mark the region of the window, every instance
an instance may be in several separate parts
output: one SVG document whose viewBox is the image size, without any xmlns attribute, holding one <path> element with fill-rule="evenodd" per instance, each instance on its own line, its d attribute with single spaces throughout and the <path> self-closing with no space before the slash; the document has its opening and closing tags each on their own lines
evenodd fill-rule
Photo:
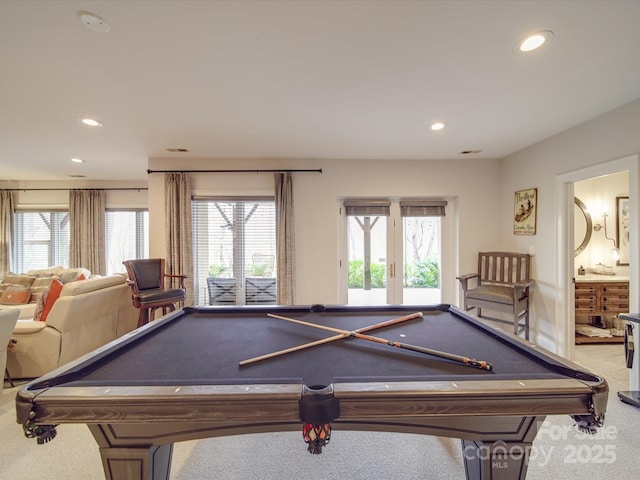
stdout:
<svg viewBox="0 0 640 480">
<path fill-rule="evenodd" d="M 126 271 L 123 265 L 124 260 L 147 258 L 149 247 L 148 242 L 149 234 L 148 210 L 144 209 L 107 209 L 105 217 L 106 261 L 106 270 L 107 275 Z"/>
<path fill-rule="evenodd" d="M 275 239 L 275 204 L 272 198 L 195 198 L 192 203 L 195 303 L 215 305 L 276 304 Z"/>
<path fill-rule="evenodd" d="M 346 299 L 348 304 L 359 305 L 374 305 L 399 303 L 410 304 L 433 304 L 441 302 L 442 224 L 447 202 L 422 199 L 412 200 L 359 199 L 343 201 L 346 219 L 347 263 L 347 286 Z"/>
<path fill-rule="evenodd" d="M 70 236 L 69 215 L 68 211 L 16 211 L 14 215 L 14 230 L 13 234 L 14 256 L 12 270 L 16 272 L 25 272 L 29 270 L 45 268 L 59 265 L 69 267 L 69 240 Z"/>
</svg>

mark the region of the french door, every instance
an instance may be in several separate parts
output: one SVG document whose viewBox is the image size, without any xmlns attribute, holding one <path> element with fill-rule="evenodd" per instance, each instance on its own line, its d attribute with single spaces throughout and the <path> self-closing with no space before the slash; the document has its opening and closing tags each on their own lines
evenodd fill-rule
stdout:
<svg viewBox="0 0 640 480">
<path fill-rule="evenodd" d="M 357 199 L 344 201 L 343 205 L 346 227 L 346 266 L 343 270 L 347 276 L 346 303 L 355 305 L 406 304 L 435 304 L 441 302 L 442 222 L 445 212 L 446 202 L 420 199 L 416 200 Z"/>
</svg>

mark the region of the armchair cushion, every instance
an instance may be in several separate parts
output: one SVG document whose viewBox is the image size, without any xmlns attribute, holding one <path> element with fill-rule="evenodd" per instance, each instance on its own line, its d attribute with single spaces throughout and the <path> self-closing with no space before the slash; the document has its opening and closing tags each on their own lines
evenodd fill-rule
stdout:
<svg viewBox="0 0 640 480">
<path fill-rule="evenodd" d="M 144 303 L 160 301 L 170 301 L 174 298 L 176 302 L 184 300 L 185 294 L 185 289 L 151 289 L 139 292 L 137 296 L 139 302 Z"/>
<path fill-rule="evenodd" d="M 509 305 L 513 303 L 514 290 L 512 287 L 492 285 L 481 285 L 467 291 L 467 298 L 472 299 L 481 300 Z"/>
</svg>

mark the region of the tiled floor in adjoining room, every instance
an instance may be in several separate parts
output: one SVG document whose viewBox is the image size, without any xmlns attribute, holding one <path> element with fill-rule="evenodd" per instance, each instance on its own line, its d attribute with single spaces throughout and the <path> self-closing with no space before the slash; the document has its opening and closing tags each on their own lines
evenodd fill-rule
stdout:
<svg viewBox="0 0 640 480">
<path fill-rule="evenodd" d="M 629 385 L 629 371 L 626 367 L 623 344 L 584 344 L 575 346 L 575 356 L 574 361 L 597 373 L 604 375 L 610 382 L 610 391 L 627 390 Z"/>
</svg>

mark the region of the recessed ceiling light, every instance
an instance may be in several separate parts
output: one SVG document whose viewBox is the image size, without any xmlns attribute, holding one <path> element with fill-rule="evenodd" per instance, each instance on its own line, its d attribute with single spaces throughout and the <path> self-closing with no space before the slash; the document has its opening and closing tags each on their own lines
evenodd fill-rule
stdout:
<svg viewBox="0 0 640 480">
<path fill-rule="evenodd" d="M 548 30 L 544 30 L 528 36 L 521 40 L 516 44 L 516 51 L 524 53 L 530 52 L 535 50 L 541 47 L 550 41 L 554 36 L 553 32 Z"/>
<path fill-rule="evenodd" d="M 441 122 L 435 122 L 430 125 L 430 129 L 433 131 L 439 131 L 445 128 L 446 124 L 447 123 Z"/>
<path fill-rule="evenodd" d="M 71 161 L 75 163 L 84 163 L 84 160 L 79 158 L 71 158 Z"/>
<path fill-rule="evenodd" d="M 81 118 L 80 121 L 85 125 L 95 127 L 102 127 L 103 123 L 100 121 L 95 119 L 89 118 Z"/>
<path fill-rule="evenodd" d="M 92 30 L 101 33 L 106 33 L 110 31 L 110 25 L 102 19 L 96 15 L 90 12 L 84 11 L 79 11 L 78 15 L 83 24 Z"/>
</svg>

